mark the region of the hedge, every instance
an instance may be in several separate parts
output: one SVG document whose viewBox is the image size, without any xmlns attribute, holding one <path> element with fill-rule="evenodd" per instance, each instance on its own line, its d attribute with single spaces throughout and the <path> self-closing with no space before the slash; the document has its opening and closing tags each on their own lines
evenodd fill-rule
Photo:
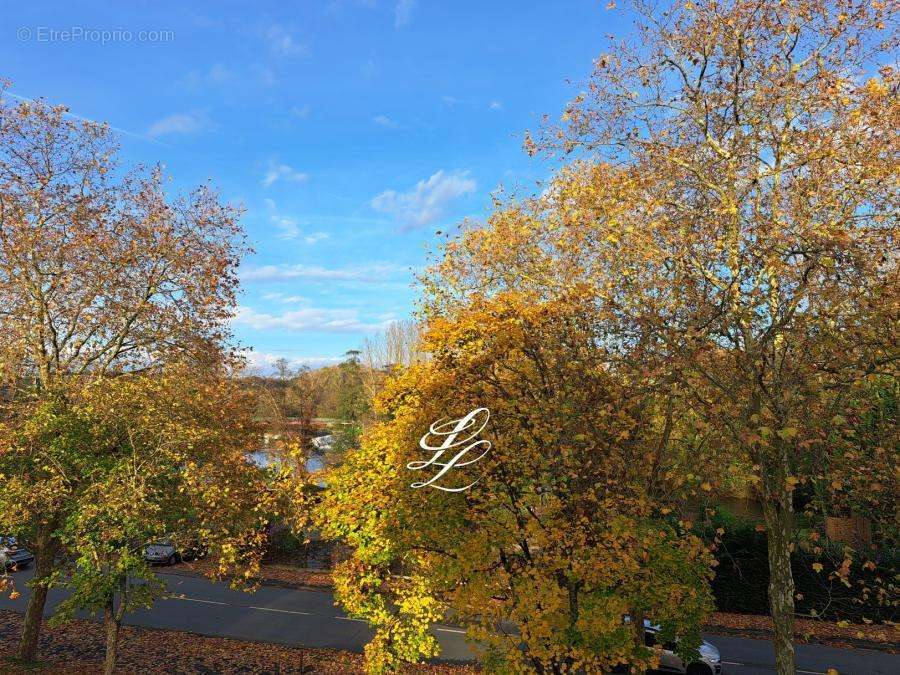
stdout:
<svg viewBox="0 0 900 675">
<path fill-rule="evenodd" d="M 795 585 L 797 614 L 857 622 L 865 621 L 897 621 L 899 600 L 897 594 L 898 566 L 900 556 L 896 548 L 887 548 L 861 556 L 851 554 L 850 574 L 846 575 L 849 587 L 835 573 L 848 555 L 841 545 L 820 540 L 821 551 L 817 553 L 798 546 L 792 557 L 792 569 Z M 718 611 L 758 614 L 769 614 L 767 593 L 769 579 L 766 534 L 757 530 L 755 524 L 720 511 L 702 528 L 709 539 L 718 527 L 725 530 L 714 552 L 718 562 L 711 585 Z"/>
</svg>

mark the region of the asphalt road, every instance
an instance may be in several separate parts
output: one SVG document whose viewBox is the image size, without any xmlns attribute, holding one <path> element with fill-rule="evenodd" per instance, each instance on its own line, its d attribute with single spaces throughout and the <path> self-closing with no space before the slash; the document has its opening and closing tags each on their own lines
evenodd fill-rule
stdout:
<svg viewBox="0 0 900 675">
<path fill-rule="evenodd" d="M 350 618 L 336 607 L 330 593 L 265 586 L 251 594 L 230 590 L 226 584 L 211 582 L 205 579 L 163 573 L 162 577 L 168 585 L 170 597 L 158 601 L 151 610 L 143 610 L 128 616 L 126 623 L 147 627 L 170 629 L 203 634 L 300 646 L 360 651 L 372 635 L 364 622 Z M 842 675 L 895 675 L 900 672 L 900 656 L 870 650 L 848 650 L 816 645 L 797 645 L 797 672 L 804 675 L 821 674 L 832 667 Z M 705 635 L 705 639 L 717 646 L 722 654 L 726 673 L 748 675 L 774 672 L 774 655 L 771 642 L 733 637 Z M 437 624 L 432 628 L 442 647 L 442 660 L 465 661 L 475 658 L 463 639 L 463 631 L 450 625 Z M 29 569 L 14 574 L 21 597 L 15 600 L 0 596 L 0 608 L 24 611 L 28 591 L 24 583 L 32 575 Z M 62 591 L 54 590 L 49 594 L 48 611 L 63 597 Z"/>
</svg>

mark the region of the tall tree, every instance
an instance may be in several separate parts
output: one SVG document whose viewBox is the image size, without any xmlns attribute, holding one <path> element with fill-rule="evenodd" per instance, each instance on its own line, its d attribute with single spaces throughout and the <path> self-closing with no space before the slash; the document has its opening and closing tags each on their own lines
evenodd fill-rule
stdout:
<svg viewBox="0 0 900 675">
<path fill-rule="evenodd" d="M 223 359 L 228 332 L 225 322 L 235 305 L 236 267 L 245 249 L 237 220 L 240 210 L 220 203 L 215 192 L 206 185 L 175 201 L 166 200 L 161 170 L 120 172 L 108 127 L 69 117 L 64 107 L 35 102 L 12 105 L 0 103 L 0 334 L 0 376 L 14 402 L 37 394 L 64 404 L 66 381 L 151 370 L 173 359 L 216 366 Z M 30 512 L 31 519 L 18 528 L 38 557 L 18 656 L 26 660 L 34 657 L 46 591 L 60 545 L 58 530 L 67 516 L 65 494 L 75 494 L 80 486 L 68 482 L 64 494 L 35 474 L 35 492 L 46 500 Z"/>
<path fill-rule="evenodd" d="M 680 488 L 664 478 L 671 468 L 669 452 L 657 452 L 675 439 L 659 404 L 666 399 L 652 378 L 628 379 L 596 331 L 599 321 L 591 293 L 540 285 L 545 297 L 530 289 L 500 289 L 496 275 L 524 273 L 493 263 L 511 241 L 499 234 L 477 232 L 447 254 L 454 260 L 437 272 L 430 290 L 441 296 L 462 284 L 454 268 L 482 281 L 481 288 L 445 301 L 433 297 L 422 347 L 431 357 L 394 374 L 379 399 L 380 420 L 330 479 L 320 517 L 324 533 L 349 541 L 353 556 L 335 572 L 338 597 L 348 611 L 371 622 L 377 631 L 366 651 L 370 671 L 381 672 L 437 653 L 428 625 L 449 610 L 481 647 L 484 664 L 492 672 L 593 672 L 627 662 L 639 670 L 653 666 L 659 654 L 644 645 L 643 617 L 654 617 L 686 656 L 699 642 L 699 628 L 711 602 L 705 579 L 709 569 L 704 547 L 669 515 Z M 427 466 L 420 475 L 405 468 L 409 462 L 428 460 L 433 453 L 417 445 L 433 421 L 460 418 L 481 405 L 490 407 L 490 423 L 477 438 L 493 444 L 482 460 L 451 470 L 437 484 L 447 488 L 472 487 L 456 494 L 410 484 L 430 479 L 441 467 Z M 471 443 L 473 438 L 448 451 L 442 462 Z M 461 460 L 474 460 L 484 449 L 479 446 Z"/>
<path fill-rule="evenodd" d="M 857 395 L 877 376 L 897 377 L 897 214 L 898 105 L 894 50 L 896 4 L 853 0 L 811 0 L 776 3 L 763 0 L 695 1 L 662 8 L 640 0 L 633 3 L 638 27 L 637 39 L 619 42 L 598 59 L 588 86 L 566 109 L 563 127 L 549 130 L 532 148 L 562 149 L 612 164 L 584 172 L 580 200 L 569 193 L 568 220 L 594 251 L 600 297 L 620 313 L 626 326 L 655 333 L 657 352 L 671 360 L 680 381 L 704 417 L 731 440 L 723 447 L 747 457 L 754 470 L 767 528 L 777 668 L 781 675 L 794 672 L 793 629 L 794 589 L 789 561 L 795 529 L 792 499 L 802 452 L 815 451 L 845 423 L 829 406 Z M 616 191 L 628 195 L 629 213 L 619 214 L 601 197 Z"/>
<path fill-rule="evenodd" d="M 66 518 L 57 531 L 73 567 L 61 571 L 54 583 L 70 588 L 71 594 L 59 607 L 53 620 L 64 621 L 80 608 L 102 611 L 107 635 L 105 673 L 113 673 L 121 621 L 127 611 L 148 606 L 166 590 L 144 559 L 145 546 L 167 539 L 179 550 L 205 550 L 216 563 L 218 571 L 239 570 L 242 575 L 257 570 L 265 539 L 264 526 L 277 507 L 277 493 L 259 470 L 245 458 L 258 445 L 259 431 L 252 422 L 249 396 L 240 394 L 235 385 L 215 375 L 171 369 L 162 374 L 132 375 L 96 380 L 68 393 L 66 405 L 40 405 L 34 411 L 29 429 L 8 452 L 19 455 L 28 472 L 34 444 L 44 450 L 40 458 L 63 484 L 74 479 L 84 484 L 78 492 L 70 495 Z M 4 502 L 29 504 L 27 493 L 34 485 L 13 475 Z M 40 438 L 50 426 L 56 437 L 49 445 Z"/>
<path fill-rule="evenodd" d="M 351 350 L 346 353 L 346 359 L 338 365 L 337 386 L 337 395 L 335 415 L 342 421 L 359 424 L 369 407 L 369 400 L 364 385 L 363 366 L 359 360 L 360 352 L 356 350 Z"/>
</svg>

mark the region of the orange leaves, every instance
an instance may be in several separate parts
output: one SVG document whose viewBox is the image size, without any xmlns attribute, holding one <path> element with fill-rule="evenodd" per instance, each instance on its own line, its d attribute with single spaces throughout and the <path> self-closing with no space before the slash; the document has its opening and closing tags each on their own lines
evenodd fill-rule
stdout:
<svg viewBox="0 0 900 675">
<path fill-rule="evenodd" d="M 606 666 L 633 653 L 621 623 L 631 595 L 663 613 L 672 600 L 690 609 L 690 617 L 673 618 L 683 628 L 703 614 L 709 599 L 701 583 L 709 569 L 706 551 L 696 539 L 652 516 L 658 507 L 667 512 L 646 489 L 650 466 L 644 455 L 659 444 L 659 434 L 685 434 L 666 425 L 663 405 L 654 399 L 652 414 L 642 424 L 637 411 L 648 412 L 647 396 L 656 375 L 641 361 L 638 374 L 610 368 L 605 349 L 595 347 L 597 323 L 604 321 L 585 280 L 568 280 L 564 286 L 533 274 L 521 288 L 502 287 L 449 300 L 437 291 L 455 283 L 436 284 L 433 312 L 424 334 L 431 361 L 414 365 L 389 379 L 377 405 L 383 417 L 331 477 L 320 516 L 325 535 L 345 537 L 355 551 L 337 586 L 344 605 L 376 626 L 376 637 L 366 654 L 385 665 L 427 653 L 428 646 L 408 624 L 411 619 L 386 611 L 400 589 L 379 576 L 398 564 L 430 581 L 414 604 L 422 609 L 436 600 L 458 610 L 482 639 L 507 658 L 511 669 L 521 660 L 520 642 L 489 631 L 490 621 L 506 619 L 519 625 L 530 656 L 548 664 L 564 658 L 593 667 Z M 409 488 L 410 477 L 397 470 L 416 457 L 418 439 L 432 420 L 464 413 L 482 401 L 491 401 L 493 452 L 484 459 L 480 481 L 463 495 L 422 494 Z M 599 655 L 572 645 L 565 633 L 571 609 L 568 586 L 579 589 L 579 623 L 587 644 L 594 640 L 615 641 L 617 654 Z M 495 233 L 482 231 L 464 258 L 502 274 L 508 271 L 482 248 Z M 607 598 L 603 589 L 619 587 L 627 597 Z M 462 266 L 455 260 L 440 269 L 443 275 Z M 509 243 L 498 239 L 490 244 L 499 248 Z"/>
<path fill-rule="evenodd" d="M 0 314 L 0 331 L 6 337 L 0 348 L 0 365 L 15 370 L 30 362 L 45 388 L 65 376 L 93 376 L 156 365 L 188 356 L 214 366 L 226 353 L 227 330 L 223 324 L 235 302 L 236 266 L 245 250 L 237 220 L 240 210 L 222 204 L 207 186 L 173 203 L 167 201 L 160 172 L 133 172 L 119 179 L 108 178 L 115 160 L 108 128 L 67 118 L 41 102 L 21 106 L 0 105 L 0 166 L 4 175 L 2 201 L 15 217 L 6 219 L 0 238 L 0 294 L 15 312 Z"/>
</svg>

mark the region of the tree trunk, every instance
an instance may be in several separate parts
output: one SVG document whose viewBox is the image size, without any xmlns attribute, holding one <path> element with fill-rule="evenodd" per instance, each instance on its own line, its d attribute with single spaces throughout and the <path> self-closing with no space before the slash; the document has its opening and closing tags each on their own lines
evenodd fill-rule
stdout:
<svg viewBox="0 0 900 675">
<path fill-rule="evenodd" d="M 115 602 L 115 593 L 110 594 L 104 609 L 104 624 L 106 632 L 106 647 L 104 667 L 104 675 L 113 675 L 117 654 L 118 639 L 121 625 L 127 605 L 127 576 L 123 575 L 118 580 L 119 593 L 120 595 L 118 607 Z"/>
<path fill-rule="evenodd" d="M 794 597 L 795 589 L 791 566 L 791 546 L 793 531 L 793 515 L 790 492 L 786 492 L 786 496 L 779 499 L 768 498 L 763 501 L 763 511 L 767 529 L 768 557 L 770 578 L 768 590 L 770 606 L 774 627 L 774 643 L 776 662 L 777 675 L 795 675 L 795 655 L 793 642 L 794 632 Z"/>
<path fill-rule="evenodd" d="M 51 575 L 54 569 L 56 555 L 58 548 L 52 537 L 50 526 L 48 525 L 42 528 L 33 544 L 36 561 L 34 575 L 30 584 L 31 590 L 23 623 L 22 634 L 17 652 L 17 658 L 24 661 L 34 661 L 36 656 L 44 609 L 48 592 L 46 581 Z"/>
<path fill-rule="evenodd" d="M 632 609 L 630 613 L 632 631 L 635 650 L 640 650 L 645 644 L 644 615 L 642 611 Z M 637 675 L 643 675 L 647 672 L 644 663 L 643 656 L 637 664 L 631 663 L 630 673 Z"/>
<path fill-rule="evenodd" d="M 114 597 L 110 597 L 104 609 L 104 625 L 106 633 L 106 648 L 104 666 L 104 675 L 112 675 L 115 668 L 120 623 L 115 608 Z"/>
</svg>

